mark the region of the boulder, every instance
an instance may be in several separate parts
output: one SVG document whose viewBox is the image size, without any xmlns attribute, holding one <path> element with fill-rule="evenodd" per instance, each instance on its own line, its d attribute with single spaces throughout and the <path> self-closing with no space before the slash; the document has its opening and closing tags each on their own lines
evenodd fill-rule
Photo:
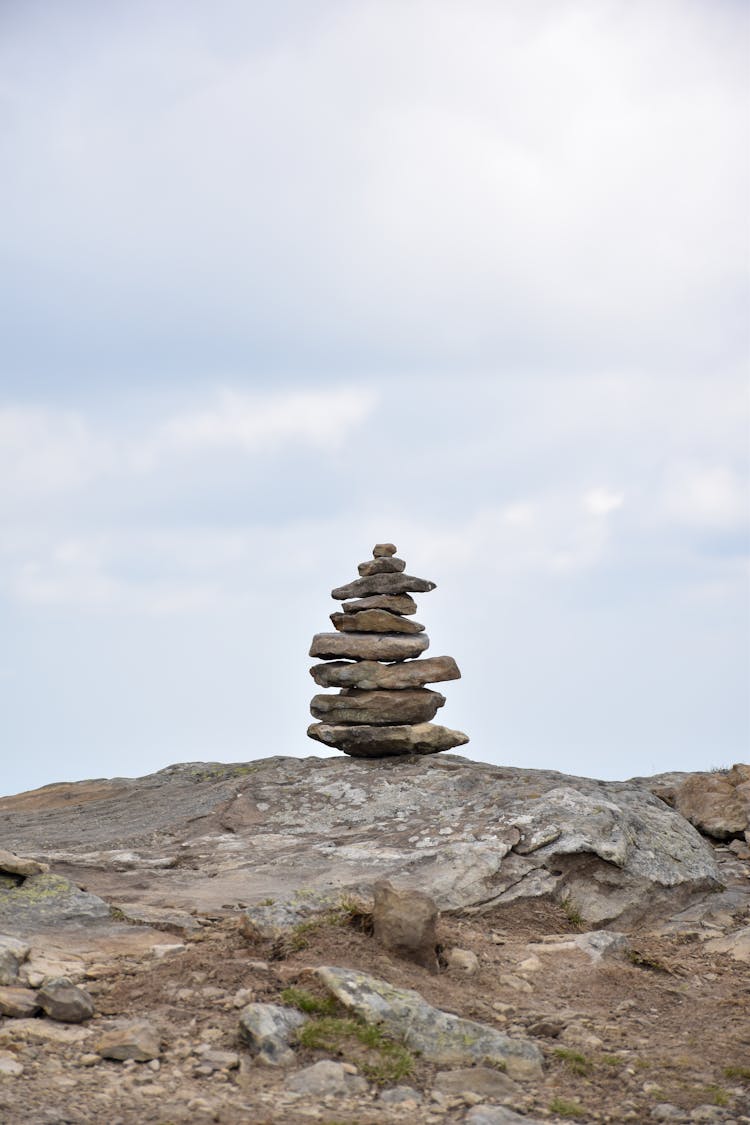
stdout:
<svg viewBox="0 0 750 1125">
<path fill-rule="evenodd" d="M 296 1029 L 306 1022 L 306 1017 L 295 1009 L 267 1003 L 251 1003 L 241 1011 L 239 1023 L 239 1035 L 259 1062 L 272 1066 L 280 1066 L 291 1065 L 296 1059 L 290 1043 Z"/>
<path fill-rule="evenodd" d="M 15 855 L 15 854 L 0 848 L 0 871 L 13 875 L 24 877 L 46 873 L 49 869 L 47 865 L 36 861 L 32 859 L 24 858 Z"/>
<path fill-rule="evenodd" d="M 372 725 L 350 726 L 321 723 L 310 725 L 307 732 L 308 736 L 330 746 L 334 746 L 354 757 L 375 758 L 408 754 L 426 755 L 440 752 L 467 743 L 470 738 L 461 732 L 427 722 L 411 725 L 378 726 Z"/>
<path fill-rule="evenodd" d="M 66 976 L 47 981 L 37 994 L 38 1004 L 49 1018 L 63 1023 L 80 1023 L 90 1018 L 94 1013 L 93 1001 L 87 992 L 74 984 Z"/>
<path fill-rule="evenodd" d="M 725 773 L 697 774 L 691 775 L 675 790 L 674 805 L 679 812 L 703 833 L 716 839 L 725 840 L 741 836 L 750 828 L 750 777 L 745 777 L 745 770 L 750 774 L 750 766 L 736 765 Z"/>
<path fill-rule="evenodd" d="M 424 686 L 428 683 L 441 682 L 460 678 L 460 672 L 453 657 L 441 656 L 388 664 L 381 664 L 374 661 L 364 660 L 354 663 L 339 661 L 315 665 L 309 670 L 317 685 L 324 687 L 354 687 L 366 690 L 386 689 L 399 690 Z"/>
<path fill-rule="evenodd" d="M 353 614 L 372 609 L 383 609 L 399 615 L 410 615 L 416 613 L 417 607 L 416 602 L 407 594 L 399 595 L 373 595 L 359 599 L 343 602 L 343 611 L 348 614 Z"/>
<path fill-rule="evenodd" d="M 332 598 L 337 601 L 343 601 L 353 598 L 359 598 L 375 594 L 398 594 L 418 592 L 422 593 L 431 591 L 436 588 L 436 584 L 428 580 L 403 574 L 381 574 L 357 579 L 349 583 L 333 589 L 331 593 Z"/>
<path fill-rule="evenodd" d="M 430 1062 L 446 1065 L 488 1064 L 502 1067 L 512 1079 L 541 1078 L 542 1054 L 538 1047 L 526 1039 L 508 1037 L 488 1026 L 433 1008 L 414 990 L 398 988 L 388 983 L 358 971 L 340 967 L 319 967 L 315 974 L 328 990 L 346 1007 L 368 1023 L 379 1026 Z"/>
<path fill-rule="evenodd" d="M 409 689 L 398 691 L 381 690 L 369 691 L 354 689 L 345 689 L 340 695 L 320 694 L 313 697 L 310 707 L 313 717 L 332 723 L 373 724 L 416 724 L 429 721 L 434 717 L 438 709 L 444 705 L 445 697 L 439 693 L 428 689 Z"/>
<path fill-rule="evenodd" d="M 352 659 L 395 661 L 406 660 L 417 656 L 429 647 L 429 639 L 425 633 L 410 636 L 393 634 L 349 633 L 336 632 L 316 634 L 313 638 L 309 655 L 325 659 L 347 658 Z"/>
<path fill-rule="evenodd" d="M 331 614 L 330 618 L 336 630 L 342 632 L 358 632 L 384 634 L 399 634 L 414 635 L 424 631 L 425 626 L 420 623 L 382 609 L 369 609 L 354 614 L 336 613 Z"/>
<path fill-rule="evenodd" d="M 0 926 L 21 933 L 71 924 L 81 925 L 98 922 L 110 916 L 110 909 L 107 903 L 95 895 L 81 890 L 63 876 L 46 873 L 28 877 L 19 885 L 7 885 L 0 876 Z"/>
<path fill-rule="evenodd" d="M 358 564 L 358 571 L 360 576 L 365 577 L 381 574 L 394 573 L 399 573 L 405 570 L 405 561 L 394 556 L 380 556 Z"/>
<path fill-rule="evenodd" d="M 436 930 L 438 911 L 435 903 L 428 895 L 412 888 L 395 888 L 387 879 L 375 883 L 372 919 L 374 938 L 387 950 L 401 957 L 414 962 L 433 972 L 437 972 L 437 937 Z"/>
</svg>

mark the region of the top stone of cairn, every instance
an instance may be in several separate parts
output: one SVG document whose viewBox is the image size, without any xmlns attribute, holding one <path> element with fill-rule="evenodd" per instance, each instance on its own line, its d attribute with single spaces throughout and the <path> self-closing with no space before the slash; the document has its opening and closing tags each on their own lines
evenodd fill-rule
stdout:
<svg viewBox="0 0 750 1125">
<path fill-rule="evenodd" d="M 396 546 L 391 543 L 378 543 L 373 549 L 373 558 L 389 557 L 395 555 L 397 550 Z"/>
</svg>

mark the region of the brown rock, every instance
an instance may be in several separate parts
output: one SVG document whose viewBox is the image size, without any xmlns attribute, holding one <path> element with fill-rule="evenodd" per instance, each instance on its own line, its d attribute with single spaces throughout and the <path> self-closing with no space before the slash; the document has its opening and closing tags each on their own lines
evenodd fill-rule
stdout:
<svg viewBox="0 0 750 1125">
<path fill-rule="evenodd" d="M 750 823 L 750 795 L 743 792 L 745 785 L 741 767 L 736 766 L 726 773 L 707 774 L 703 773 L 689 776 L 677 790 L 675 796 L 675 806 L 678 812 L 703 833 L 717 839 L 724 840 L 740 836 L 747 830 Z"/>
<path fill-rule="evenodd" d="M 337 695 L 320 694 L 313 697 L 310 708 L 314 717 L 328 722 L 361 724 L 416 723 L 425 722 L 433 718 L 439 707 L 443 706 L 445 699 L 440 693 L 426 689 L 387 691 L 366 691 L 348 689 Z"/>
<path fill-rule="evenodd" d="M 13 987 L 0 987 L 0 1015 L 12 1018 L 30 1018 L 38 1012 L 40 1007 L 36 992 L 30 989 Z"/>
<path fill-rule="evenodd" d="M 400 594 L 410 592 L 428 592 L 436 588 L 436 584 L 427 580 L 403 574 L 380 574 L 361 578 L 342 586 L 333 589 L 331 595 L 336 601 L 343 601 L 350 598 L 358 598 L 374 594 Z"/>
<path fill-rule="evenodd" d="M 147 1021 L 139 1020 L 122 1027 L 112 1029 L 104 1033 L 96 1044 L 96 1051 L 100 1056 L 121 1061 L 132 1059 L 145 1062 L 160 1057 L 160 1038 L 156 1029 Z"/>
<path fill-rule="evenodd" d="M 412 754 L 423 755 L 441 752 L 468 743 L 469 739 L 464 733 L 431 723 L 386 726 L 366 725 L 348 726 L 320 722 L 309 727 L 307 731 L 308 736 L 329 746 L 336 747 L 351 756 L 373 758 Z"/>
<path fill-rule="evenodd" d="M 437 972 L 438 967 L 436 950 L 437 942 L 436 928 L 438 912 L 435 902 L 427 894 L 411 888 L 398 890 L 387 879 L 375 883 L 372 920 L 374 937 L 384 948 L 433 972 Z"/>
<path fill-rule="evenodd" d="M 392 556 L 396 554 L 397 549 L 395 545 L 391 543 L 378 543 L 373 549 L 373 555 L 375 558 L 380 557 Z"/>
<path fill-rule="evenodd" d="M 38 1005 L 48 1017 L 59 1022 L 72 1023 L 80 1023 L 90 1018 L 94 1013 L 94 1004 L 88 993 L 75 985 L 67 977 L 61 977 L 47 981 L 37 994 Z"/>
<path fill-rule="evenodd" d="M 424 625 L 381 609 L 371 609 L 354 614 L 334 613 L 329 617 L 337 630 L 345 632 L 389 633 L 417 634 L 424 631 Z"/>
<path fill-rule="evenodd" d="M 517 1098 L 520 1092 L 519 1086 L 499 1070 L 489 1067 L 478 1066 L 461 1068 L 438 1072 L 432 1083 L 433 1089 L 445 1094 L 460 1095 L 469 1091 L 485 1098 L 500 1101 Z"/>
<path fill-rule="evenodd" d="M 335 662 L 314 665 L 310 671 L 315 683 L 322 687 L 355 687 L 367 690 L 380 689 L 403 689 L 420 687 L 428 683 L 434 683 L 460 678 L 460 672 L 455 661 L 448 655 L 389 664 L 382 664 L 372 661 L 363 660 L 355 663 Z"/>
<path fill-rule="evenodd" d="M 26 877 L 49 872 L 49 866 L 34 860 L 20 857 L 0 847 L 0 871 L 19 876 Z"/>
<path fill-rule="evenodd" d="M 365 577 L 380 574 L 404 572 L 405 568 L 405 560 L 395 557 L 381 557 L 366 561 L 358 564 L 358 571 L 361 577 Z"/>
<path fill-rule="evenodd" d="M 359 633 L 334 633 L 315 634 L 310 650 L 310 656 L 326 659 L 344 658 L 369 660 L 400 661 L 415 657 L 428 648 L 429 640 L 425 632 L 414 636 Z"/>
<path fill-rule="evenodd" d="M 369 597 L 348 601 L 343 604 L 344 613 L 351 614 L 373 609 L 383 609 L 399 615 L 411 615 L 416 613 L 417 607 L 416 602 L 407 594 L 400 595 L 373 595 Z"/>
</svg>

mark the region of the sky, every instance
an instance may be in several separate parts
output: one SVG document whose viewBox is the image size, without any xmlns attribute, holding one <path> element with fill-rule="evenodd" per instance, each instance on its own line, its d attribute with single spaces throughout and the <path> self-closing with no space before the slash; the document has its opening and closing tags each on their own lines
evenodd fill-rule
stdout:
<svg viewBox="0 0 750 1125">
<path fill-rule="evenodd" d="M 468 758 L 610 779 L 747 762 L 750 733 L 748 282 L 748 5 L 732 0 L 295 0 L 108 0 L 0 0 L 0 789 L 7 794 L 58 781 L 144 774 L 179 761 L 234 761 L 328 753 L 308 738 L 311 635 L 330 628 L 331 588 L 352 579 L 376 541 L 394 541 L 410 572 L 438 583 L 417 601 L 435 655 L 455 656 L 463 679 L 446 684 L 438 721 L 469 733 Z"/>
</svg>

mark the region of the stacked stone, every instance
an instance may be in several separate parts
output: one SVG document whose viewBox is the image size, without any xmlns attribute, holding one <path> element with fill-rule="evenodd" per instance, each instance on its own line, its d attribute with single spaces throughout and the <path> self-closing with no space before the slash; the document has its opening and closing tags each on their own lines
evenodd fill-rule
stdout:
<svg viewBox="0 0 750 1125">
<path fill-rule="evenodd" d="M 430 645 L 422 624 L 409 619 L 418 609 L 410 594 L 434 590 L 436 583 L 404 574 L 405 561 L 396 557 L 396 547 L 389 543 L 376 544 L 372 559 L 358 565 L 359 579 L 331 591 L 333 599 L 343 602 L 342 611 L 330 615 L 336 632 L 315 634 L 309 654 L 329 662 L 314 665 L 309 672 L 319 687 L 340 687 L 339 694 L 317 694 L 311 700 L 311 713 L 319 721 L 308 727 L 308 736 L 352 756 L 373 758 L 405 754 L 434 754 L 469 742 L 468 735 L 430 722 L 445 701 L 444 695 L 426 688 L 426 684 L 461 678 L 455 661 L 447 656 L 417 659 Z"/>
</svg>

